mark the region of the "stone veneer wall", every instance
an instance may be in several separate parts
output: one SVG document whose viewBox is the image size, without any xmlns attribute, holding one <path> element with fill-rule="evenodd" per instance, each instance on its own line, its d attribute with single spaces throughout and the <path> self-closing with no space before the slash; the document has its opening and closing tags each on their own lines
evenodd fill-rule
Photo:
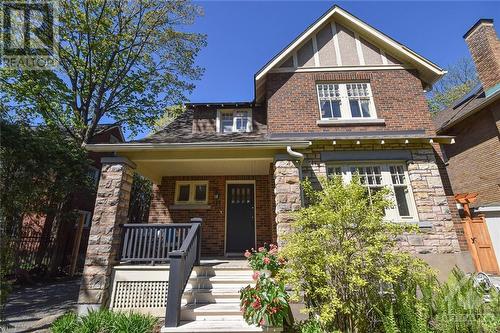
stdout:
<svg viewBox="0 0 500 333">
<path fill-rule="evenodd" d="M 405 149 L 410 150 L 412 158 L 407 164 L 410 181 L 420 222 L 430 222 L 431 227 L 421 229 L 422 233 L 400 236 L 400 248 L 416 254 L 443 253 L 460 253 L 460 248 L 456 233 L 454 228 L 462 228 L 460 224 L 455 225 L 448 205 L 447 197 L 445 193 L 432 147 L 428 144 L 384 144 L 354 145 L 350 144 L 324 145 L 317 144 L 308 149 L 300 151 L 306 156 L 303 165 L 303 176 L 308 178 L 318 187 L 318 177 L 326 176 L 326 163 L 322 161 L 319 154 L 323 151 L 396 149 Z M 278 230 L 278 236 L 290 229 L 290 213 L 300 208 L 300 194 L 298 186 L 298 168 L 290 161 L 276 161 L 275 166 L 276 219 Z"/>
<path fill-rule="evenodd" d="M 299 173 L 297 162 L 287 160 L 275 161 L 274 173 L 275 189 L 274 187 L 275 199 L 275 213 L 277 240 L 278 246 L 283 246 L 283 236 L 290 231 L 291 224 L 289 223 L 293 221 L 293 213 L 301 208 L 300 182 Z"/>
<path fill-rule="evenodd" d="M 116 157 L 102 158 L 102 167 L 93 217 L 79 297 L 78 302 L 78 309 L 80 313 L 103 306 L 107 306 L 109 302 L 112 267 L 118 263 L 117 254 L 119 250 L 121 235 L 120 225 L 128 222 L 128 211 L 133 174 L 134 164 L 126 159 Z"/>
</svg>

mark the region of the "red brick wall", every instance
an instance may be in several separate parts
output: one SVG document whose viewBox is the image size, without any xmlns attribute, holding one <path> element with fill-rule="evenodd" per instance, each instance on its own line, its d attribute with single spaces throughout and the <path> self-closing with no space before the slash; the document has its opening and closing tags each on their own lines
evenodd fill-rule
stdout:
<svg viewBox="0 0 500 333">
<path fill-rule="evenodd" d="M 444 146 L 446 155 L 449 160 L 447 170 L 450 178 L 454 193 L 479 192 L 478 199 L 474 206 L 496 203 L 500 203 L 500 147 L 499 132 L 493 114 L 500 111 L 500 100 L 479 112 L 471 116 L 466 120 L 449 129 L 441 134 L 457 136 L 455 137 L 456 144 Z"/>
<path fill-rule="evenodd" d="M 415 74 L 408 70 L 387 70 L 385 71 L 315 72 L 299 73 L 274 73 L 268 74 L 267 82 L 268 114 L 268 129 L 269 133 L 286 132 L 312 132 L 329 131 L 412 130 L 425 129 L 430 134 L 434 134 L 434 126 L 429 113 L 421 82 Z M 370 82 L 377 114 L 377 117 L 385 119 L 385 125 L 320 127 L 315 122 L 320 119 L 320 114 L 315 83 L 323 81 L 337 82 L 347 82 L 366 81 Z"/>
<path fill-rule="evenodd" d="M 478 73 L 478 75 L 485 91 L 493 87 L 500 82 L 500 42 L 496 33 L 493 23 L 484 23 L 486 24 L 481 24 L 472 31 L 465 39 L 467 43 Z"/>
<path fill-rule="evenodd" d="M 200 217 L 203 219 L 202 226 L 202 256 L 224 256 L 225 229 L 225 219 L 226 181 L 231 180 L 255 180 L 256 186 L 255 190 L 256 196 L 256 223 L 257 247 L 265 243 L 270 243 L 273 239 L 272 201 L 269 200 L 272 195 L 273 189 L 270 185 L 270 180 L 273 176 L 266 175 L 262 176 L 220 176 L 194 177 L 163 177 L 162 182 L 160 186 L 154 186 L 149 218 L 149 223 L 184 223 L 189 222 L 192 217 Z M 209 180 L 208 204 L 211 209 L 195 210 L 181 210 L 171 209 L 170 206 L 174 204 L 175 188 L 175 182 L 182 180 Z M 215 192 L 219 193 L 219 200 L 214 199 Z"/>
</svg>

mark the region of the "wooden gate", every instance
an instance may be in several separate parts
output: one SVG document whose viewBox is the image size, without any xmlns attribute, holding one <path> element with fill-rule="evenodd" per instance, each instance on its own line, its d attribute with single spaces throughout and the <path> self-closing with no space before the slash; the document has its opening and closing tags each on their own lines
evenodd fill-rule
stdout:
<svg viewBox="0 0 500 333">
<path fill-rule="evenodd" d="M 464 217 L 462 220 L 465 235 L 467 242 L 475 267 L 478 272 L 484 272 L 492 274 L 500 274 L 498 264 L 484 216 L 471 214 L 469 207 L 469 204 L 476 200 L 476 194 L 470 194 L 466 195 L 456 195 L 455 198 L 458 202 L 462 204 L 464 208 Z"/>
</svg>

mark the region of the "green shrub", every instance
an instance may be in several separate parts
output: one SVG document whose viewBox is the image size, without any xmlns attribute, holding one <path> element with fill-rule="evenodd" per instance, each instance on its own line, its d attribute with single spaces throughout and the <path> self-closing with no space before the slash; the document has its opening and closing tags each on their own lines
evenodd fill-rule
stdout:
<svg viewBox="0 0 500 333">
<path fill-rule="evenodd" d="M 404 288 L 400 286 L 395 286 L 392 299 L 384 305 L 383 310 L 377 310 L 382 319 L 385 333 L 396 332 L 421 333 L 466 333 L 470 332 L 491 333 L 500 331 L 500 300 L 499 293 L 493 289 L 487 290 L 475 283 L 474 276 L 468 276 L 455 268 L 446 283 L 440 283 L 434 279 L 419 286 L 422 295 L 417 298 L 417 290 L 414 285 L 410 288 Z"/>
<path fill-rule="evenodd" d="M 289 261 L 280 275 L 294 290 L 294 299 L 299 302 L 303 296 L 309 315 L 317 318 L 326 332 L 340 331 L 345 332 L 375 332 L 383 329 L 379 314 L 375 310 L 390 294 L 392 285 L 402 283 L 410 285 L 426 278 L 433 273 L 423 261 L 399 250 L 397 246 L 397 238 L 405 232 L 415 231 L 415 227 L 399 223 L 392 223 L 384 221 L 384 210 L 393 204 L 388 199 L 389 190 L 381 190 L 369 197 L 364 187 L 355 179 L 350 184 L 344 184 L 339 176 L 332 179 L 320 179 L 322 190 L 314 190 L 309 182 L 303 183 L 309 205 L 298 212 L 292 226 L 294 231 L 286 236 L 286 243 L 280 254 Z"/>
<path fill-rule="evenodd" d="M 51 330 L 54 333 L 66 333 L 75 332 L 78 326 L 78 318 L 76 314 L 72 312 L 68 312 L 62 316 L 57 319 L 52 325 Z"/>
<path fill-rule="evenodd" d="M 98 311 L 90 311 L 87 315 L 79 317 L 74 313 L 70 312 L 57 319 L 51 326 L 52 333 L 147 333 L 152 332 L 158 320 L 150 315 L 146 315 L 135 313 L 114 312 L 107 310 L 100 310 Z"/>
</svg>

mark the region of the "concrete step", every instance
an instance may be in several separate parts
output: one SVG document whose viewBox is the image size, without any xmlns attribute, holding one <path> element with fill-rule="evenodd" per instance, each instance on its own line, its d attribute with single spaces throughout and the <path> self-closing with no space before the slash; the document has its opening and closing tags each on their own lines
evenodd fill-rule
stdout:
<svg viewBox="0 0 500 333">
<path fill-rule="evenodd" d="M 200 288 L 209 289 L 227 289 L 239 291 L 242 288 L 250 284 L 255 284 L 251 277 L 239 276 L 214 276 L 212 277 L 200 277 L 190 278 L 186 286 L 186 290 L 193 289 L 202 289 Z"/>
<path fill-rule="evenodd" d="M 201 321 L 182 321 L 178 327 L 172 328 L 162 327 L 161 330 L 162 333 L 185 333 L 189 332 L 212 333 L 221 333 L 225 332 L 230 333 L 258 332 L 264 332 L 264 330 L 258 327 L 249 325 L 243 320 L 241 319 L 239 320 L 225 320 L 213 321 L 209 320 Z M 282 332 L 280 331 L 273 331 L 276 332 Z"/>
<path fill-rule="evenodd" d="M 218 303 L 196 304 L 191 303 L 181 306 L 181 320 L 241 320 L 242 316 L 238 301 L 233 303 Z"/>
<path fill-rule="evenodd" d="M 184 304 L 188 303 L 192 303 L 196 304 L 201 303 L 239 303 L 240 299 L 239 298 L 240 296 L 239 289 L 226 289 L 228 290 L 220 289 L 210 289 L 198 288 L 196 289 L 185 290 L 183 297 Z"/>
</svg>

